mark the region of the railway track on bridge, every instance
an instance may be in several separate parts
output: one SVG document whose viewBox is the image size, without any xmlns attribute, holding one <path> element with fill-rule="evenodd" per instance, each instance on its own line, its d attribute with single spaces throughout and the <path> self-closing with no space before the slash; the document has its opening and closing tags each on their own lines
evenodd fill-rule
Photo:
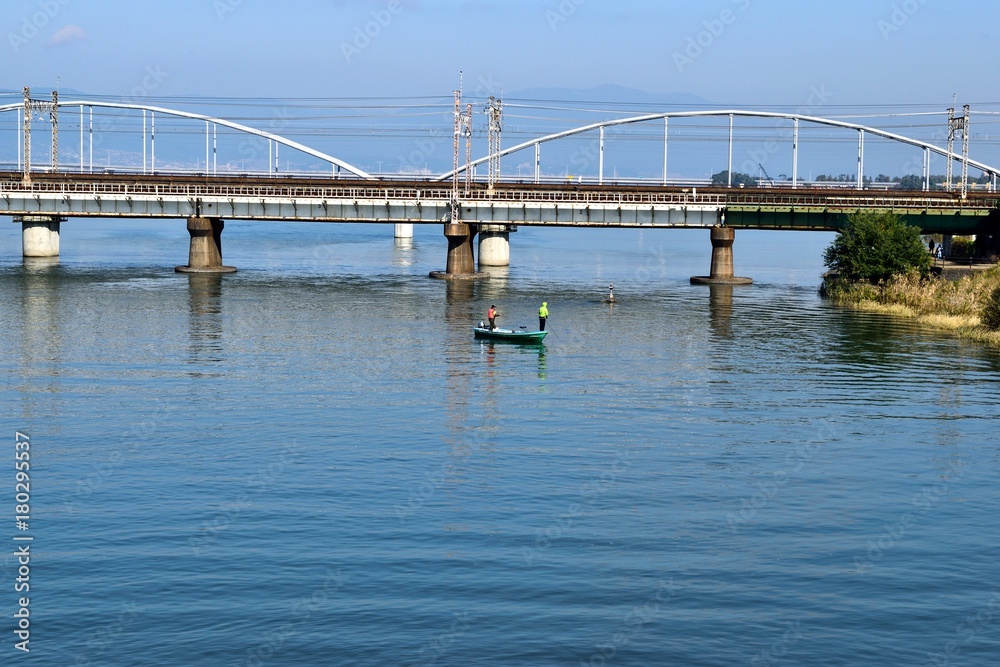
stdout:
<svg viewBox="0 0 1000 667">
<path fill-rule="evenodd" d="M 900 210 L 968 210 L 987 211 L 1000 208 L 1000 194 L 989 192 L 970 193 L 965 197 L 945 191 L 918 192 L 829 188 L 734 188 L 617 184 L 571 184 L 503 182 L 490 189 L 480 183 L 474 183 L 467 194 L 460 190 L 459 200 L 505 203 L 571 203 L 585 205 L 684 205 L 697 204 L 730 207 L 868 208 Z M 209 176 L 166 174 L 104 174 L 35 172 L 30 184 L 23 183 L 21 172 L 0 172 L 0 193 L 88 196 L 221 197 L 386 200 L 422 200 L 451 201 L 453 191 L 438 181 L 381 179 L 367 180 L 323 177 L 281 176 Z"/>
</svg>

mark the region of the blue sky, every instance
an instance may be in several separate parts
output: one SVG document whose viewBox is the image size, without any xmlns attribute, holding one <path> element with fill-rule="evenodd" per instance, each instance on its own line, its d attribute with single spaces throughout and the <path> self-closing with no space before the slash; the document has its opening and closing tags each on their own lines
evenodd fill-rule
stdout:
<svg viewBox="0 0 1000 667">
<path fill-rule="evenodd" d="M 813 86 L 826 86 L 842 104 L 950 103 L 955 93 L 961 102 L 984 104 L 997 100 L 996 44 L 1000 41 L 1000 4 L 990 0 L 839 0 L 835 2 L 776 0 L 713 0 L 705 2 L 658 0 L 292 0 L 285 2 L 258 0 L 5 0 L 3 16 L 3 88 L 65 86 L 94 94 L 126 95 L 154 71 L 162 73 L 158 94 L 290 97 L 328 97 L 449 94 L 463 69 L 468 81 L 498 81 L 508 90 L 558 86 L 577 88 L 617 84 L 654 93 L 690 93 L 719 104 L 800 105 Z"/>
<path fill-rule="evenodd" d="M 896 120 L 886 114 L 942 112 L 954 102 L 972 105 L 975 113 L 973 158 L 1000 165 L 1000 117 L 982 113 L 1000 111 L 1000 74 L 995 62 L 1000 35 L 1000 4 L 992 0 L 841 0 L 834 2 L 775 0 L 712 0 L 700 2 L 636 0 L 291 0 L 284 2 L 257 0 L 6 0 L 2 19 L 3 63 L 0 88 L 17 91 L 29 84 L 37 97 L 57 88 L 182 108 L 194 104 L 190 97 L 275 98 L 306 118 L 289 130 L 320 150 L 341 151 L 370 170 L 427 167 L 438 174 L 449 166 L 450 150 L 439 134 L 449 132 L 450 95 L 462 70 L 468 99 L 503 93 L 506 102 L 542 98 L 537 92 L 558 88 L 579 89 L 579 101 L 616 99 L 616 94 L 587 92 L 598 86 L 616 85 L 650 94 L 635 93 L 631 101 L 674 100 L 696 105 L 768 110 L 803 110 L 826 116 L 882 115 L 865 123 L 940 142 L 944 118 Z M 323 112 L 298 110 L 287 100 L 375 98 L 415 105 L 414 98 L 432 98 L 440 112 L 427 121 L 414 112 L 407 121 L 408 135 L 350 147 L 343 138 L 314 137 Z M 546 110 L 505 110 L 506 140 L 522 139 L 597 119 L 595 114 L 575 113 L 570 120 Z M 857 155 L 850 136 L 819 145 L 826 135 L 814 132 L 818 144 L 803 155 L 802 171 L 850 172 Z M 888 154 L 869 168 L 897 175 L 915 171 L 912 154 Z M 274 124 L 274 112 L 239 109 L 230 101 L 221 115 L 242 117 L 251 125 Z M 381 126 L 380 112 L 355 112 L 353 119 L 332 121 L 354 129 Z M 588 148 L 570 145 L 546 167 L 572 174 L 573 153 Z M 701 178 L 724 166 L 721 153 L 686 171 Z M 791 173 L 785 149 L 769 163 L 769 171 Z M 6 160 L 13 161 L 14 119 L 10 113 L 0 130 L 10 134 Z M 738 164 L 756 165 L 752 146 L 740 147 Z M 660 160 L 649 150 L 643 173 L 655 174 Z M 620 164 L 638 164 L 619 142 Z M 226 159 L 241 169 L 248 167 L 230 148 Z M 435 148 L 427 151 L 421 133 L 434 136 Z M 525 170 L 531 158 L 507 163 Z M 704 151 L 692 138 L 692 155 Z"/>
</svg>

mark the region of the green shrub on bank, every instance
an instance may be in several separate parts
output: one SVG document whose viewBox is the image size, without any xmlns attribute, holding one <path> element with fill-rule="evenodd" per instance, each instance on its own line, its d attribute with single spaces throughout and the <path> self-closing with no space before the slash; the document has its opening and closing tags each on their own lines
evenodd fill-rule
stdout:
<svg viewBox="0 0 1000 667">
<path fill-rule="evenodd" d="M 1000 347 L 1000 266 L 986 271 L 976 271 L 958 280 L 947 280 L 929 275 L 931 260 L 917 229 L 904 224 L 893 214 L 862 213 L 850 216 L 847 224 L 824 254 L 824 261 L 831 270 L 824 278 L 820 292 L 837 303 L 854 305 L 868 311 L 892 313 L 914 318 L 927 325 L 956 331 L 959 336 Z"/>
<path fill-rule="evenodd" d="M 824 253 L 824 264 L 842 280 L 849 282 L 881 283 L 895 276 L 915 272 L 921 276 L 929 275 L 932 261 L 922 240 L 919 228 L 907 225 L 894 213 L 859 212 L 850 215 L 847 223 Z"/>
<path fill-rule="evenodd" d="M 851 282 L 841 279 L 825 280 L 822 290 L 824 295 L 839 303 L 850 304 L 872 303 L 882 306 L 904 307 L 916 315 L 942 315 L 979 320 L 987 328 L 987 310 L 992 307 L 1000 315 L 1000 267 L 995 267 L 987 271 L 980 271 L 956 280 L 948 280 L 938 277 L 924 278 L 915 272 L 897 276 L 876 285 L 863 282 Z"/>
<path fill-rule="evenodd" d="M 952 281 L 937 277 L 925 278 L 913 271 L 906 274 L 895 276 L 876 285 L 863 282 L 852 283 L 844 280 L 829 281 L 824 291 L 825 295 L 836 301 L 849 303 L 870 302 L 888 306 L 901 306 L 919 314 L 932 314 L 978 318 L 984 305 L 985 295 L 998 283 L 996 279 L 990 279 L 985 273 Z"/>
</svg>

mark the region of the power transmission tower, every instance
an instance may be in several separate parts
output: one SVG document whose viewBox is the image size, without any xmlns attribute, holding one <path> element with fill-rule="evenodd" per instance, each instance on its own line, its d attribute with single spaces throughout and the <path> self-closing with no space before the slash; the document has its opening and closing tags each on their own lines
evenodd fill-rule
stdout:
<svg viewBox="0 0 1000 667">
<path fill-rule="evenodd" d="M 33 115 L 32 102 L 30 98 L 30 89 L 26 85 L 23 89 L 24 98 L 23 121 L 22 135 L 23 139 L 24 169 L 22 180 L 25 185 L 31 184 L 31 122 L 31 116 Z"/>
<path fill-rule="evenodd" d="M 23 136 L 24 169 L 22 179 L 24 184 L 31 185 L 31 124 L 32 116 L 36 113 L 48 113 L 52 127 L 50 164 L 53 171 L 58 170 L 58 91 L 52 91 L 52 101 L 35 100 L 30 97 L 30 87 L 23 87 L 24 96 L 23 111 L 23 126 L 22 130 Z"/>
<path fill-rule="evenodd" d="M 500 159 L 502 123 L 502 101 L 491 96 L 485 110 L 488 118 L 489 158 L 488 181 L 488 188 L 491 192 L 500 178 Z"/>
<path fill-rule="evenodd" d="M 451 222 L 456 225 L 459 221 L 459 210 L 458 206 L 459 192 L 459 177 L 458 173 L 459 165 L 459 156 L 460 136 L 463 124 L 461 109 L 461 90 L 457 89 L 453 91 L 454 97 L 454 129 L 453 152 L 453 171 L 451 217 Z"/>
<path fill-rule="evenodd" d="M 53 171 L 58 170 L 58 92 L 53 90 L 51 104 L 49 111 L 51 126 L 51 166 Z"/>
<path fill-rule="evenodd" d="M 467 104 L 465 113 L 462 116 L 462 132 L 465 138 L 466 159 L 465 168 L 465 179 L 464 196 L 469 198 L 471 187 L 471 174 L 473 121 L 473 108 L 472 104 Z"/>
<path fill-rule="evenodd" d="M 949 133 L 948 138 L 948 156 L 946 174 L 946 190 L 952 190 L 953 156 L 954 143 L 956 134 L 960 132 L 962 139 L 962 162 L 961 195 L 964 199 L 967 195 L 968 185 L 968 169 L 970 113 L 970 105 L 963 105 L 963 117 L 956 117 L 954 108 L 948 108 Z"/>
</svg>

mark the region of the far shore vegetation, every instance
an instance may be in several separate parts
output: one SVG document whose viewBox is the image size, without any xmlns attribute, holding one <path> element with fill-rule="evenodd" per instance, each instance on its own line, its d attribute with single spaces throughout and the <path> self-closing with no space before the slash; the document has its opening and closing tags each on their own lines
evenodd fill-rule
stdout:
<svg viewBox="0 0 1000 667">
<path fill-rule="evenodd" d="M 904 224 L 897 216 L 887 213 L 860 213 L 853 216 L 824 254 L 824 262 L 831 270 L 824 278 L 821 292 L 836 303 L 872 312 L 880 312 L 907 317 L 934 328 L 951 330 L 961 337 L 1000 347 L 1000 266 L 974 271 L 956 280 L 948 280 L 932 271 L 932 257 L 919 229 Z M 958 245 L 963 255 L 971 250 L 971 242 L 963 242 Z"/>
<path fill-rule="evenodd" d="M 875 176 L 862 175 L 862 183 L 865 188 L 877 189 L 919 191 L 928 187 L 932 190 L 942 189 L 947 182 L 947 175 L 929 175 L 926 184 L 922 176 L 914 174 L 892 177 L 882 174 Z M 761 163 L 756 177 L 749 173 L 734 171 L 731 178 L 728 169 L 712 174 L 712 185 L 717 186 L 748 187 L 769 187 L 793 181 L 793 177 L 783 173 L 778 174 L 772 178 L 764 169 Z M 810 180 L 817 185 L 842 186 L 854 186 L 857 182 L 857 174 L 820 174 Z M 985 173 L 977 177 L 970 177 L 967 182 L 973 190 L 990 187 L 992 177 Z"/>
</svg>

